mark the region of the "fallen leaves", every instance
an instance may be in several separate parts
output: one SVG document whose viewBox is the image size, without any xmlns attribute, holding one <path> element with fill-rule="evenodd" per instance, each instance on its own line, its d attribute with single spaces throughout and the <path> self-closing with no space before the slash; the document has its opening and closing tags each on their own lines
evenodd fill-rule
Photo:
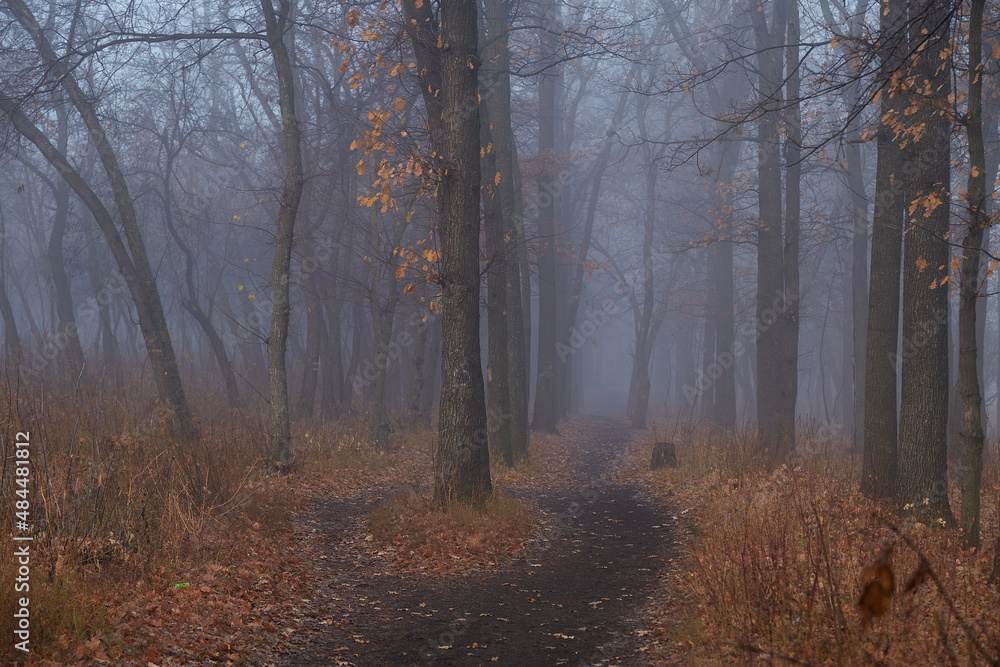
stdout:
<svg viewBox="0 0 1000 667">
<path fill-rule="evenodd" d="M 990 540 L 982 550 L 965 550 L 958 528 L 924 525 L 858 493 L 855 460 L 842 452 L 839 443 L 822 456 L 800 460 L 780 471 L 759 470 L 734 455 L 733 443 L 682 426 L 678 436 L 680 469 L 653 473 L 646 469 L 654 435 L 640 433 L 629 454 L 628 478 L 639 480 L 678 521 L 673 534 L 683 539 L 674 569 L 667 573 L 645 612 L 639 650 L 655 664 L 743 664 L 749 661 L 746 647 L 756 647 L 779 662 L 807 664 L 906 664 L 912 666 L 977 663 L 981 661 L 969 632 L 984 646 L 997 646 L 990 636 L 1000 602 L 1000 590 L 988 583 L 994 554 Z M 998 488 L 983 484 L 983 530 L 996 531 Z M 958 488 L 950 488 L 952 510 L 961 506 Z M 803 448 L 815 447 L 805 434 Z M 897 546 L 892 552 L 884 547 L 890 541 Z"/>
<path fill-rule="evenodd" d="M 496 565 L 516 554 L 531 533 L 534 522 L 532 511 L 522 503 L 495 491 L 484 511 L 460 506 L 444 511 L 431 507 L 428 501 L 411 492 L 390 499 L 369 517 L 368 527 L 374 534 L 373 556 L 385 554 L 390 557 L 395 568 L 405 572 L 431 574 L 448 574 L 481 569 Z"/>
</svg>

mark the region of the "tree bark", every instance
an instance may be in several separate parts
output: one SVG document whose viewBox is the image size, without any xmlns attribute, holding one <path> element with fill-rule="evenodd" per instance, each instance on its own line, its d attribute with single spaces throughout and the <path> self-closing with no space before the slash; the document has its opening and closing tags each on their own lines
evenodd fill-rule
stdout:
<svg viewBox="0 0 1000 667">
<path fill-rule="evenodd" d="M 484 216 L 487 281 L 488 345 L 487 382 L 486 386 L 490 452 L 508 466 L 515 465 L 510 417 L 511 413 L 511 393 L 509 367 L 509 346 L 507 324 L 507 259 L 504 237 L 505 230 L 501 201 L 496 177 L 503 178 L 498 169 L 495 150 L 485 151 L 482 160 L 482 189 Z M 493 145 L 489 123 L 490 115 L 484 102 L 481 115 L 483 147 Z M 481 73 L 488 68 L 492 55 L 488 48 L 484 52 Z"/>
<path fill-rule="evenodd" d="M 635 315 L 635 348 L 628 400 L 629 416 L 632 428 L 645 429 L 651 385 L 649 363 L 654 339 L 651 335 L 653 312 L 655 305 L 655 293 L 653 275 L 652 249 L 656 218 L 657 183 L 659 174 L 658 156 L 650 145 L 646 144 L 644 148 L 645 164 L 645 209 L 642 248 L 642 296 L 641 309 Z M 642 97 L 637 101 L 640 135 L 649 139 L 646 123 L 647 97 Z"/>
<path fill-rule="evenodd" d="M 404 0 L 407 30 L 414 47 L 435 157 L 433 167 L 439 179 L 437 194 L 441 251 L 442 356 L 439 437 L 434 467 L 434 503 L 443 506 L 455 501 L 472 505 L 484 502 L 492 492 L 486 410 L 479 341 L 479 275 L 478 256 L 480 183 L 480 123 L 477 85 L 478 67 L 478 25 L 476 4 L 461 0 L 441 0 L 439 18 L 434 16 L 430 3 Z"/>
<path fill-rule="evenodd" d="M 782 234 L 782 189 L 779 114 L 782 93 L 784 37 L 787 21 L 785 0 L 776 0 L 769 29 L 762 2 L 759 11 L 752 11 L 759 73 L 758 168 L 758 205 L 759 213 L 758 234 L 756 315 L 758 324 L 757 345 L 757 379 L 759 443 L 772 463 L 784 461 L 794 448 L 794 420 L 789 424 L 784 403 L 785 337 L 781 311 L 787 307 L 789 296 L 785 291 L 784 250 Z"/>
<path fill-rule="evenodd" d="M 174 160 L 181 147 L 171 144 L 165 133 L 161 138 L 167 155 L 162 184 L 163 190 L 164 221 L 171 236 L 185 258 L 185 285 L 187 289 L 187 297 L 181 296 L 181 305 L 195 320 L 208 340 L 210 347 L 218 365 L 224 381 L 229 399 L 234 402 L 239 399 L 239 390 L 235 375 L 223 342 L 209 315 L 201 307 L 198 297 L 194 274 L 197 262 L 193 251 L 180 235 L 174 222 L 173 213 L 172 182 L 174 174 Z"/>
<path fill-rule="evenodd" d="M 430 390 L 425 385 L 429 353 L 428 344 L 430 323 L 425 319 L 417 325 L 418 330 L 416 339 L 414 343 L 414 353 L 412 359 L 411 381 L 407 399 L 407 407 L 412 417 L 418 418 L 421 413 L 424 392 Z"/>
<path fill-rule="evenodd" d="M 919 140 L 910 143 L 908 149 L 916 166 L 907 182 L 909 203 L 907 232 L 904 237 L 903 290 L 903 341 L 899 447 L 899 485 L 897 493 L 900 504 L 911 509 L 922 521 L 953 520 L 947 493 L 947 420 L 949 383 L 948 289 L 943 280 L 948 277 L 949 249 L 946 240 L 949 229 L 950 149 L 951 117 L 939 112 L 951 93 L 951 69 L 949 55 L 950 18 L 953 4 L 947 0 L 928 0 L 916 8 L 917 25 L 914 34 L 922 35 L 914 66 L 914 111 L 904 123 L 923 129 Z"/>
<path fill-rule="evenodd" d="M 85 369 L 85 358 L 76 321 L 71 288 L 66 271 L 63 250 L 63 242 L 69 218 L 70 206 L 70 189 L 65 179 L 59 179 L 54 192 L 56 207 L 52 231 L 49 238 L 47 251 L 54 291 L 58 324 L 58 340 L 66 339 L 66 356 L 70 364 L 70 369 L 74 376 L 82 377 Z M 62 155 L 67 155 L 68 141 L 68 115 L 66 109 L 60 108 L 58 114 L 58 143 L 57 148 Z"/>
<path fill-rule="evenodd" d="M 734 299 L 733 211 L 735 196 L 734 181 L 740 153 L 740 143 L 726 141 L 721 146 L 716 180 L 713 186 L 714 205 L 716 209 L 718 237 L 715 241 L 715 280 L 714 293 L 715 363 L 722 374 L 716 379 L 712 422 L 716 428 L 731 432 L 736 426 L 736 376 Z"/>
<path fill-rule="evenodd" d="M 386 402 L 387 376 L 392 357 L 391 350 L 392 337 L 396 306 L 399 298 L 396 260 L 398 256 L 395 249 L 399 248 L 406 226 L 406 222 L 400 222 L 390 242 L 394 251 L 385 262 L 372 257 L 370 279 L 368 291 L 372 322 L 374 346 L 373 355 L 374 375 L 368 438 L 369 444 L 377 450 L 383 451 L 389 449 L 391 428 Z M 381 236 L 377 223 L 376 211 L 372 207 L 369 211 L 369 247 L 373 249 L 380 247 Z M 385 304 L 379 303 L 382 289 L 383 274 L 387 275 L 387 292 Z"/>
<path fill-rule="evenodd" d="M 785 153 L 785 206 L 783 268 L 783 294 L 784 308 L 780 315 L 782 352 L 780 421 L 783 433 L 787 433 L 785 442 L 786 454 L 793 452 L 796 445 L 795 432 L 798 385 L 798 362 L 800 287 L 799 274 L 799 239 L 800 235 L 802 132 L 800 100 L 800 65 L 799 52 L 800 32 L 798 0 L 788 0 L 786 97 L 787 101 Z"/>
<path fill-rule="evenodd" d="M 93 293 L 93 302 L 88 301 L 88 305 L 95 309 L 99 322 L 98 335 L 100 347 L 95 343 L 95 356 L 99 355 L 99 359 L 104 370 L 110 370 L 117 378 L 118 345 L 111 322 L 110 303 L 112 295 L 104 280 L 100 269 L 97 252 L 99 234 L 87 240 L 87 271 L 91 289 Z M 87 216 L 88 221 L 92 222 L 92 216 Z"/>
<path fill-rule="evenodd" d="M 959 310 L 959 381 L 963 406 L 961 488 L 961 519 L 964 542 L 967 547 L 980 548 L 980 491 L 982 475 L 984 439 L 979 361 L 980 334 L 978 318 L 981 286 L 986 285 L 986 279 L 979 274 L 984 230 L 989 221 L 985 208 L 987 195 L 982 96 L 984 71 L 982 65 L 983 19 L 985 0 L 971 0 L 969 31 L 969 86 L 967 131 L 971 167 L 968 179 L 968 230 L 963 245 Z"/>
<path fill-rule="evenodd" d="M 908 42 L 900 35 L 904 29 L 906 18 L 905 4 L 883 0 L 880 7 L 880 49 L 882 63 L 879 78 L 882 85 L 880 116 L 882 120 L 877 129 L 877 159 L 868 306 L 866 349 L 863 454 L 861 492 L 871 498 L 893 498 L 897 484 L 897 352 L 899 329 L 900 270 L 902 243 L 902 223 L 904 212 L 904 156 L 888 120 L 900 116 L 905 106 L 902 90 L 892 82 L 894 73 L 902 71 Z"/>
<path fill-rule="evenodd" d="M 543 167 L 538 178 L 538 292 L 538 340 L 537 369 L 532 430 L 557 433 L 556 399 L 557 311 L 557 271 L 555 245 L 556 191 L 555 161 L 557 76 L 554 72 L 546 71 L 539 75 L 538 91 L 539 117 L 538 152 Z M 548 0 L 544 6 L 544 13 L 541 20 L 544 32 L 542 36 L 543 57 L 553 57 L 556 51 L 558 8 L 554 1 Z"/>
<path fill-rule="evenodd" d="M 294 227 L 303 188 L 303 168 L 299 122 L 296 116 L 294 74 L 285 39 L 290 27 L 291 0 L 279 0 L 280 12 L 275 10 L 271 0 L 261 0 L 269 49 L 274 63 L 278 84 L 278 98 L 284 142 L 285 171 L 275 236 L 275 250 L 271 269 L 272 313 L 267 341 L 270 417 L 268 438 L 270 461 L 281 471 L 287 471 L 291 456 L 291 442 L 286 355 L 290 314 L 289 286 Z"/>
<path fill-rule="evenodd" d="M 651 159 L 647 165 L 646 182 L 646 206 L 642 252 L 643 274 L 643 299 L 641 313 L 637 321 L 635 353 L 629 402 L 631 406 L 630 419 L 632 428 L 645 430 L 651 384 L 649 369 L 649 364 L 652 345 L 654 340 L 651 336 L 652 321 L 655 297 L 652 264 L 652 246 L 655 223 L 656 184 L 658 175 L 658 165 Z"/>
<path fill-rule="evenodd" d="M 494 43 L 495 57 L 492 67 L 495 75 L 485 98 L 485 106 L 493 131 L 497 171 L 500 175 L 499 194 L 504 236 L 503 252 L 506 259 L 506 297 L 505 304 L 507 329 L 511 451 L 515 463 L 528 461 L 530 440 L 529 423 L 529 382 L 530 338 L 526 332 L 523 286 L 527 286 L 530 309 L 530 284 L 527 276 L 522 277 L 520 252 L 525 248 L 523 221 L 519 224 L 520 208 L 520 190 L 515 188 L 517 177 L 517 146 L 511 122 L 510 100 L 511 94 L 509 37 L 511 9 L 511 0 L 498 0 L 487 5 L 486 20 L 488 34 Z"/>
<path fill-rule="evenodd" d="M 304 366 L 298 398 L 297 412 L 307 418 L 312 418 L 315 409 L 316 395 L 319 382 L 321 353 L 325 340 L 322 301 L 318 292 L 319 286 L 314 273 L 310 274 L 304 289 L 304 303 L 306 311 L 307 324 Z"/>
<path fill-rule="evenodd" d="M 6 220 L 3 215 L 2 203 L 0 203 L 0 313 L 4 321 L 4 342 L 9 364 L 15 362 L 19 357 L 21 344 L 17 324 L 9 298 L 6 280 Z"/>
</svg>

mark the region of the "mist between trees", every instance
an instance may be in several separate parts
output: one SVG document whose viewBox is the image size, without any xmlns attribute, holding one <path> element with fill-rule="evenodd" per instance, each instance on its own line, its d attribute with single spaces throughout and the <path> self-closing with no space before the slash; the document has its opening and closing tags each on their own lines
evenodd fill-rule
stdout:
<svg viewBox="0 0 1000 667">
<path fill-rule="evenodd" d="M 921 517 L 951 521 L 948 468 L 961 458 L 962 522 L 976 544 L 981 463 L 996 438 L 1000 325 L 992 234 L 997 170 L 998 40 L 996 3 L 755 0 L 749 3 L 461 2 L 406 0 L 394 6 L 262 0 L 259 4 L 81 3 L 73 5 L 1 0 L 0 99 L 4 169 L 0 175 L 0 299 L 7 375 L 31 383 L 124 383 L 129 370 L 145 369 L 164 425 L 181 444 L 199 440 L 198 396 L 210 391 L 267 413 L 267 457 L 281 472 L 295 469 L 294 425 L 364 414 L 371 448 L 391 449 L 397 422 L 437 427 L 435 498 L 478 503 L 491 492 L 490 466 L 530 460 L 530 431 L 553 432 L 572 413 L 624 416 L 638 429 L 651 421 L 702 421 L 723 433 L 756 423 L 761 459 L 777 467 L 801 451 L 797 435 L 812 418 L 834 425 L 846 449 L 863 457 L 861 490 L 906 508 L 925 496 Z"/>
</svg>

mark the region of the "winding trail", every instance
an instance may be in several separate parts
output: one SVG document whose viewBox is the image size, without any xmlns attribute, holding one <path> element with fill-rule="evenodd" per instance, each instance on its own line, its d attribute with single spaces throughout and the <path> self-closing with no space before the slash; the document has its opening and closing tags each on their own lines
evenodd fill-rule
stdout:
<svg viewBox="0 0 1000 667">
<path fill-rule="evenodd" d="M 587 437 L 574 446 L 584 486 L 538 492 L 506 488 L 506 492 L 532 500 L 550 515 L 556 526 L 547 540 L 510 565 L 462 576 L 431 577 L 375 574 L 366 576 L 344 556 L 326 559 L 331 578 L 319 584 L 315 595 L 331 616 L 313 618 L 297 654 L 284 656 L 281 665 L 409 666 L 418 665 L 507 665 L 520 667 L 570 665 L 577 667 L 635 662 L 635 620 L 655 586 L 657 574 L 665 569 L 673 537 L 673 520 L 651 502 L 641 498 L 636 487 L 616 480 L 609 472 L 621 456 L 630 434 L 622 423 L 594 418 L 588 421 Z M 314 521 L 329 540 L 337 540 L 350 519 L 365 515 L 376 503 L 328 502 L 318 508 Z"/>
</svg>

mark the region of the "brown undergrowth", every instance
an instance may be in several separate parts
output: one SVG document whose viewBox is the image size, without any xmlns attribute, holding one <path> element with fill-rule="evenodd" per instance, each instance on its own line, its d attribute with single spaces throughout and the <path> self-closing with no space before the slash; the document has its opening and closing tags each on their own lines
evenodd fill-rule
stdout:
<svg viewBox="0 0 1000 667">
<path fill-rule="evenodd" d="M 30 655 L 15 650 L 12 641 L 0 642 L 0 664 L 185 664 L 209 660 L 224 664 L 245 664 L 258 641 L 279 642 L 283 635 L 275 619 L 294 604 L 302 584 L 287 576 L 307 547 L 294 523 L 319 489 L 348 495 L 402 473 L 395 467 L 409 461 L 405 455 L 372 452 L 364 442 L 361 418 L 297 427 L 293 476 L 276 476 L 265 463 L 264 410 L 232 408 L 222 396 L 196 396 L 199 415 L 212 415 L 198 424 L 199 438 L 181 447 L 162 433 L 149 389 L 141 379 L 120 377 L 116 388 L 91 385 L 86 390 L 0 381 L 0 445 L 4 466 L 0 474 L 0 496 L 13 503 L 15 486 L 13 465 L 15 433 L 30 432 L 30 513 L 32 541 L 30 568 Z M 10 547 L 0 552 L 0 619 L 0 634 L 13 638 L 15 560 Z M 15 533 L 13 511 L 0 512 L 0 528 L 7 537 Z"/>
<path fill-rule="evenodd" d="M 835 665 L 903 664 L 916 665 L 981 664 L 1000 655 L 997 621 L 998 589 L 989 580 L 998 534 L 996 465 L 989 467 L 984 479 L 983 551 L 963 550 L 958 528 L 927 527 L 859 494 L 860 460 L 842 450 L 840 443 L 809 429 L 800 439 L 800 448 L 809 454 L 771 471 L 757 463 L 754 438 L 749 432 L 723 439 L 693 427 L 668 437 L 644 431 L 629 449 L 629 470 L 680 519 L 683 555 L 648 611 L 644 651 L 653 664 L 728 664 L 741 663 Z M 873 618 L 866 629 L 859 603 L 866 574 L 880 576 L 882 586 L 891 572 L 893 596 L 879 601 L 888 603 L 885 615 Z M 670 439 L 677 444 L 679 468 L 650 473 L 648 467 L 653 441 Z M 882 569 L 871 567 L 890 545 L 892 550 Z M 952 485 L 952 509 L 961 507 L 957 489 Z"/>
<path fill-rule="evenodd" d="M 428 496 L 411 491 L 392 498 L 377 508 L 368 518 L 366 526 L 377 543 L 391 550 L 395 565 L 404 571 L 432 574 L 474 570 L 498 564 L 505 558 L 516 554 L 531 534 L 535 522 L 533 510 L 525 502 L 495 491 L 481 508 L 457 504 L 445 510 L 433 506 Z"/>
<path fill-rule="evenodd" d="M 575 431 L 582 427 L 577 419 L 561 423 L 562 434 L 531 434 L 530 459 L 513 466 L 505 466 L 496 455 L 491 458 L 491 476 L 495 491 L 484 507 L 478 509 L 457 505 L 444 510 L 432 506 L 429 481 L 432 475 L 430 468 L 436 446 L 436 432 L 419 429 L 404 436 L 403 446 L 426 454 L 426 465 L 412 470 L 409 488 L 390 497 L 371 513 L 364 525 L 373 545 L 373 555 L 389 559 L 393 568 L 405 572 L 425 574 L 459 574 L 497 565 L 519 554 L 527 541 L 546 526 L 539 511 L 528 503 L 513 496 L 508 492 L 554 488 L 571 483 L 577 467 L 570 453 Z"/>
<path fill-rule="evenodd" d="M 495 456 L 491 462 L 491 473 L 494 486 L 508 488 L 531 489 L 553 488 L 571 483 L 576 466 L 571 454 L 574 435 L 579 427 L 579 420 L 570 419 L 560 423 L 560 434 L 532 432 L 530 442 L 530 460 L 511 467 L 501 464 Z"/>
</svg>

